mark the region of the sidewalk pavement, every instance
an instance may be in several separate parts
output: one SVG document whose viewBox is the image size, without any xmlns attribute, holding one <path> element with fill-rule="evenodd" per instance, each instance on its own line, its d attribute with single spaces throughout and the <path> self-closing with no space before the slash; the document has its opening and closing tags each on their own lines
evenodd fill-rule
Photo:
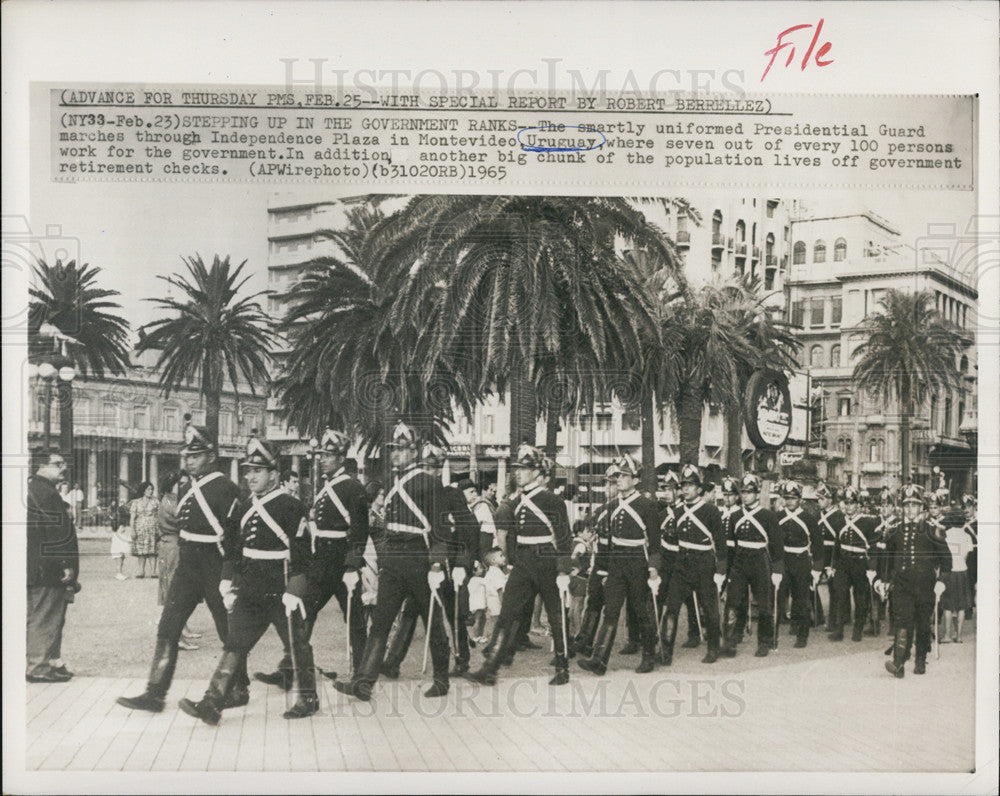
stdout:
<svg viewBox="0 0 1000 796">
<path fill-rule="evenodd" d="M 226 711 L 218 728 L 206 726 L 177 709 L 180 697 L 201 698 L 206 680 L 175 681 L 163 714 L 125 710 L 114 702 L 117 696 L 142 692 L 143 679 L 79 676 L 66 684 L 27 685 L 27 769 L 41 771 L 436 771 L 616 771 L 764 771 L 969 772 L 974 766 L 975 643 L 944 646 L 939 661 L 930 656 L 927 675 L 914 677 L 910 662 L 904 680 L 893 679 L 884 669 L 884 638 L 867 640 L 862 649 L 845 642 L 829 657 L 789 663 L 779 650 L 762 663 L 745 644 L 738 657 L 723 669 L 699 664 L 694 658 L 640 677 L 619 669 L 599 679 L 572 665 L 570 685 L 551 689 L 545 676 L 503 680 L 493 689 L 456 679 L 446 700 L 429 700 L 420 696 L 428 681 L 380 681 L 370 704 L 348 700 L 321 677 L 322 712 L 306 720 L 285 721 L 286 693 L 254 682 L 247 707 Z"/>
</svg>

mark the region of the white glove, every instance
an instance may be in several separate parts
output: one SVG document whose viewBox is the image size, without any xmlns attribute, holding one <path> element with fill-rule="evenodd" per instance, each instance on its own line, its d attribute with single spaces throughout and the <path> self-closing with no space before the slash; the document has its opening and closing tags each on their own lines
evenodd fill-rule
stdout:
<svg viewBox="0 0 1000 796">
<path fill-rule="evenodd" d="M 359 573 L 355 570 L 348 570 L 344 572 L 342 580 L 349 592 L 353 592 L 359 581 Z"/>
<path fill-rule="evenodd" d="M 826 567 L 825 570 L 828 579 L 832 579 L 834 577 L 835 573 L 835 569 L 831 567 Z"/>
<path fill-rule="evenodd" d="M 455 567 L 452 571 L 452 579 L 456 588 L 460 588 L 466 579 L 466 571 L 464 567 Z"/>
<path fill-rule="evenodd" d="M 778 573 L 772 573 L 771 578 L 772 582 L 776 588 L 780 585 L 782 578 L 782 574 Z"/>
<path fill-rule="evenodd" d="M 717 590 L 721 591 L 726 579 L 726 575 L 722 573 L 715 573 L 713 577 Z"/>
<path fill-rule="evenodd" d="M 443 582 L 445 578 L 444 572 L 438 569 L 431 569 L 428 573 L 427 577 L 428 583 L 432 591 L 437 591 Z"/>
<path fill-rule="evenodd" d="M 647 584 L 654 593 L 658 592 L 661 581 L 660 575 L 654 568 L 649 571 L 652 573 L 647 580 Z"/>
<path fill-rule="evenodd" d="M 220 595 L 225 599 L 228 594 L 232 591 L 232 580 L 221 580 L 218 587 Z"/>
<path fill-rule="evenodd" d="M 232 612 L 237 599 L 237 594 L 236 590 L 230 590 L 224 594 L 222 598 L 225 610 L 228 613 Z"/>
<path fill-rule="evenodd" d="M 298 609 L 304 621 L 306 617 L 306 609 L 303 600 L 299 597 L 286 591 L 282 596 L 282 602 L 284 606 L 286 615 L 290 615 Z"/>
<path fill-rule="evenodd" d="M 811 574 L 812 576 L 812 586 L 814 589 L 818 586 L 822 573 L 820 570 L 812 570 Z"/>
<path fill-rule="evenodd" d="M 936 597 L 940 597 L 946 589 L 946 584 L 942 581 L 939 580 L 935 582 L 934 588 L 934 592 Z"/>
<path fill-rule="evenodd" d="M 874 583 L 876 576 L 876 571 L 872 569 L 868 569 L 870 570 L 866 570 L 866 576 L 870 584 Z"/>
<path fill-rule="evenodd" d="M 559 591 L 564 594 L 568 594 L 570 586 L 570 575 L 560 573 L 556 578 L 556 584 Z"/>
</svg>

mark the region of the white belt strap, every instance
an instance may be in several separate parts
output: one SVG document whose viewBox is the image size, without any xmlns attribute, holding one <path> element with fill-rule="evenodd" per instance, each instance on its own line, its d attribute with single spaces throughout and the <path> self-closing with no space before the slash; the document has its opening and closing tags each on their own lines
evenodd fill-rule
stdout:
<svg viewBox="0 0 1000 796">
<path fill-rule="evenodd" d="M 740 540 L 737 542 L 737 546 L 745 548 L 754 549 L 762 549 L 767 547 L 768 542 L 755 542 Z"/>
<path fill-rule="evenodd" d="M 680 548 L 707 551 L 714 551 L 714 546 L 710 544 L 700 544 L 681 540 L 679 543 Z"/>
<path fill-rule="evenodd" d="M 756 518 L 755 515 L 761 509 L 759 508 L 752 513 L 745 513 L 737 523 L 737 532 L 742 523 L 747 522 L 751 523 L 760 533 L 764 537 L 764 542 L 761 546 L 767 546 L 769 543 L 769 537 L 766 531 L 761 524 Z M 741 541 L 740 546 L 749 546 L 743 544 Z"/>
<path fill-rule="evenodd" d="M 612 537 L 612 543 L 619 546 L 628 547 L 640 547 L 645 545 L 645 539 L 630 539 L 619 537 Z"/>
<path fill-rule="evenodd" d="M 517 535 L 517 543 L 523 545 L 532 545 L 547 544 L 552 542 L 551 537 L 541 536 L 527 536 Z"/>
<path fill-rule="evenodd" d="M 784 553 L 794 554 L 798 554 L 805 553 L 809 551 L 809 546 L 794 547 L 784 546 Z"/>
<path fill-rule="evenodd" d="M 193 495 L 203 514 L 216 535 L 215 542 L 220 554 L 224 554 L 223 540 L 225 535 L 221 524 L 209 505 L 201 490 L 201 486 L 221 477 L 221 473 L 216 471 L 198 480 L 191 481 L 190 488 L 184 496 L 178 506 L 178 511 L 189 497 Z"/>
<path fill-rule="evenodd" d="M 551 535 L 551 540 L 547 539 L 544 541 L 551 541 L 554 547 L 557 547 L 554 529 L 551 521 L 548 517 L 531 499 L 527 494 L 523 494 L 521 498 L 519 508 L 523 506 L 529 509 L 542 521 L 549 531 Z M 520 543 L 520 535 L 518 538 Z"/>
<path fill-rule="evenodd" d="M 323 496 L 327 497 L 348 524 L 350 524 L 350 515 L 346 507 L 333 487 L 337 484 L 350 479 L 348 475 L 343 474 L 331 480 L 325 484 L 321 493 L 316 501 L 317 505 Z"/>
<path fill-rule="evenodd" d="M 665 540 L 661 539 L 661 547 L 669 551 L 675 552 L 679 551 L 679 545 L 670 543 Z"/>
<path fill-rule="evenodd" d="M 791 520 L 795 521 L 808 536 L 809 532 L 807 525 L 804 522 L 801 517 L 801 509 L 793 513 L 791 512 L 786 512 L 785 516 L 778 523 L 782 525 Z"/>
<path fill-rule="evenodd" d="M 339 539 L 347 538 L 348 534 L 347 531 L 314 529 L 312 533 L 316 538 Z"/>
<path fill-rule="evenodd" d="M 397 494 L 414 515 L 423 527 L 419 532 L 423 534 L 426 544 L 430 546 L 429 537 L 431 525 L 428 519 L 404 487 L 406 483 L 423 471 L 416 467 L 401 478 L 394 484 L 386 498 L 387 505 L 390 498 Z M 402 532 L 414 532 L 409 529 L 413 526 L 404 526 L 408 529 Z"/>
<path fill-rule="evenodd" d="M 243 556 L 246 558 L 262 560 L 288 560 L 290 555 L 288 550 L 263 550 L 252 548 L 243 548 Z"/>
<path fill-rule="evenodd" d="M 425 536 L 425 531 L 422 527 L 393 522 L 386 522 L 386 530 L 394 532 Z"/>
<path fill-rule="evenodd" d="M 834 513 L 835 509 L 834 509 L 821 516 L 820 522 L 826 529 L 829 534 L 833 539 L 837 539 L 837 534 L 832 527 L 829 521 L 829 517 Z"/>
<path fill-rule="evenodd" d="M 861 554 L 867 554 L 867 549 L 855 546 L 847 545 L 841 545 L 841 550 L 849 551 L 849 552 Z"/>
<path fill-rule="evenodd" d="M 284 493 L 280 490 L 274 490 L 262 499 L 258 499 L 255 495 L 251 497 L 251 507 L 243 516 L 241 520 L 241 526 L 246 524 L 249 519 L 256 513 L 270 529 L 281 541 L 288 548 L 290 544 L 288 536 L 266 508 L 266 504 Z"/>
</svg>

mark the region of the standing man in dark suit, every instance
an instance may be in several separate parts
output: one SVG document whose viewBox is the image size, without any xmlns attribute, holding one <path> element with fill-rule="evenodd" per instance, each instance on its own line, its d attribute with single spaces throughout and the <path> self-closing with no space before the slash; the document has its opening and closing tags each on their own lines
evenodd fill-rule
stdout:
<svg viewBox="0 0 1000 796">
<path fill-rule="evenodd" d="M 75 529 L 66 504 L 56 489 L 56 484 L 65 477 L 66 463 L 61 453 L 45 450 L 32 452 L 31 467 L 33 473 L 28 482 L 27 507 L 27 609 L 26 680 L 33 683 L 67 682 L 72 676 L 61 661 L 61 643 L 67 607 L 80 587 L 77 580 L 79 570 L 78 545 Z"/>
</svg>

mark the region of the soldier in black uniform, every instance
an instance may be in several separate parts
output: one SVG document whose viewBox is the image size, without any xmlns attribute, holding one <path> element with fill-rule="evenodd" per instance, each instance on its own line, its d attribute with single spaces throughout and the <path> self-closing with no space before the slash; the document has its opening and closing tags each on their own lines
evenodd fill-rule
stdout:
<svg viewBox="0 0 1000 796">
<path fill-rule="evenodd" d="M 146 691 L 137 697 L 120 697 L 117 702 L 126 708 L 162 712 L 175 669 L 179 642 L 186 623 L 199 603 L 204 600 L 213 617 L 219 637 L 224 643 L 227 639 L 228 619 L 220 590 L 224 560 L 239 545 L 238 487 L 215 469 L 217 445 L 205 429 L 188 423 L 186 430 L 186 445 L 180 452 L 192 481 L 179 496 L 177 521 L 179 529 L 179 560 L 159 622 L 156 646 Z M 247 704 L 248 697 L 246 672 L 238 672 L 236 684 L 223 707 L 235 707 Z"/>
<path fill-rule="evenodd" d="M 310 640 L 319 613 L 332 597 L 336 596 L 346 623 L 348 592 L 351 600 L 349 639 L 355 666 L 359 662 L 364 651 L 367 634 L 361 597 L 362 591 L 358 571 L 364 564 L 356 562 L 363 554 L 369 534 L 369 505 L 366 491 L 359 481 L 347 473 L 345 463 L 351 440 L 346 434 L 327 428 L 323 435 L 317 452 L 319 464 L 325 476 L 325 483 L 315 496 L 312 512 L 313 522 L 304 526 L 303 532 L 309 536 L 310 560 L 307 570 L 308 588 L 305 600 L 307 610 L 306 639 Z M 287 689 L 291 687 L 292 660 L 287 649 L 276 671 L 271 673 L 255 673 L 255 679 Z M 327 676 L 335 680 L 335 673 L 327 672 Z"/>
<path fill-rule="evenodd" d="M 556 652 L 556 674 L 549 684 L 561 685 L 569 682 L 567 651 L 564 645 L 564 619 L 562 605 L 569 595 L 572 541 L 565 502 L 546 488 L 546 480 L 554 465 L 537 448 L 524 444 L 519 447 L 513 468 L 521 494 L 515 510 L 516 525 L 508 534 L 508 548 L 514 555 L 494 636 L 493 648 L 478 671 L 466 673 L 466 677 L 486 685 L 494 685 L 500 663 L 514 646 L 517 628 L 527 604 L 532 603 L 538 594 L 542 596 Z"/>
<path fill-rule="evenodd" d="M 441 522 L 446 526 L 451 541 L 448 558 L 448 577 L 442 585 L 441 594 L 447 620 L 453 631 L 455 665 L 450 676 L 460 675 L 469 669 L 470 647 L 467 622 L 468 603 L 467 573 L 473 570 L 475 561 L 479 559 L 479 523 L 473 515 L 463 494 L 453 485 L 442 486 Z M 380 672 L 391 679 L 398 678 L 400 665 L 407 655 L 419 617 L 415 601 L 407 599 L 397 622 L 397 628 L 388 647 Z M 440 479 L 446 453 L 436 445 L 424 444 L 421 453 L 421 465 L 431 475 Z M 455 593 L 457 588 L 459 596 L 456 615 Z"/>
<path fill-rule="evenodd" d="M 787 583 L 791 601 L 790 619 L 796 636 L 795 647 L 802 648 L 806 646 L 810 627 L 810 603 L 813 591 L 818 585 L 821 573 L 820 569 L 823 552 L 822 536 L 815 517 L 801 506 L 801 485 L 794 481 L 785 481 L 782 487 L 784 507 L 778 522 L 783 534 L 784 576 L 783 581 Z"/>
<path fill-rule="evenodd" d="M 884 555 L 887 541 L 889 536 L 895 529 L 899 522 L 899 518 L 896 511 L 895 499 L 891 491 L 887 488 L 882 490 L 880 498 L 880 513 L 874 535 L 875 559 L 880 560 Z M 886 612 L 886 602 L 876 590 L 877 605 L 873 609 L 880 619 Z M 890 620 L 889 635 L 894 635 Z"/>
<path fill-rule="evenodd" d="M 721 487 L 724 505 L 720 510 L 721 521 L 726 540 L 727 558 L 726 570 L 728 583 L 728 575 L 731 570 L 736 548 L 736 543 L 732 532 L 736 521 L 741 511 L 741 503 L 738 480 L 731 477 L 727 477 L 722 480 Z M 745 585 L 737 603 L 734 607 L 737 617 L 733 635 L 737 644 L 742 643 L 750 622 L 750 594 L 749 585 Z M 728 607 L 727 593 L 722 594 Z M 725 621 L 725 614 L 719 620 Z"/>
<path fill-rule="evenodd" d="M 656 667 L 657 630 L 652 605 L 651 584 L 659 580 L 660 553 L 659 548 L 659 514 L 657 504 L 637 491 L 636 486 L 641 476 L 641 467 L 631 455 L 625 455 L 617 463 L 618 494 L 608 517 L 608 575 L 605 587 L 604 619 L 597 633 L 591 657 L 579 660 L 580 667 L 602 676 L 606 671 L 621 612 L 627 598 L 640 610 L 642 657 L 637 673 L 652 672 Z"/>
<path fill-rule="evenodd" d="M 726 639 L 722 653 L 730 658 L 736 655 L 735 629 L 737 617 L 735 607 L 748 583 L 758 611 L 758 644 L 755 657 L 767 656 L 775 631 L 773 612 L 773 590 L 780 586 L 783 570 L 783 535 L 776 515 L 759 504 L 761 481 L 756 475 L 746 474 L 741 481 L 742 507 L 733 526 L 735 549 L 730 575 L 727 598 Z"/>
<path fill-rule="evenodd" d="M 239 506 L 241 532 L 237 545 L 227 551 L 220 588 L 224 600 L 230 610 L 229 629 L 222 656 L 203 697 L 199 702 L 181 698 L 179 705 L 184 712 L 211 725 L 218 724 L 227 697 L 240 671 L 245 670 L 248 655 L 270 625 L 274 627 L 284 644 L 293 650 L 294 674 L 299 686 L 295 704 L 284 713 L 285 719 L 304 718 L 318 711 L 318 703 L 311 647 L 307 638 L 307 609 L 303 598 L 308 592 L 307 571 L 311 557 L 308 534 L 304 532 L 306 513 L 304 505 L 277 484 L 278 462 L 276 454 L 261 440 L 251 436 L 241 466 L 252 495 Z"/>
<path fill-rule="evenodd" d="M 593 525 L 595 532 L 595 550 L 589 570 L 586 599 L 580 630 L 574 641 L 575 651 L 588 658 L 592 653 L 594 639 L 600 622 L 601 612 L 605 603 L 604 587 L 608 572 L 607 523 L 617 495 L 617 467 L 613 464 L 606 469 L 605 482 L 607 501 L 600 506 L 594 514 Z"/>
<path fill-rule="evenodd" d="M 869 557 L 875 533 L 875 520 L 861 513 L 859 491 L 852 486 L 843 491 L 846 511 L 830 565 L 834 573 L 835 597 L 837 603 L 833 631 L 830 636 L 831 641 L 842 641 L 844 636 L 843 626 L 849 620 L 851 613 L 851 592 L 854 600 L 854 622 L 852 640 L 858 642 L 863 640 L 864 628 L 870 605 L 869 595 L 876 573 Z"/>
<path fill-rule="evenodd" d="M 442 697 L 449 691 L 449 646 L 444 624 L 446 620 L 442 606 L 441 586 L 445 578 L 444 570 L 451 542 L 446 524 L 442 520 L 443 495 L 441 481 L 418 465 L 419 440 L 414 430 L 406 423 L 400 422 L 393 431 L 388 445 L 394 480 L 385 498 L 385 537 L 379 559 L 379 579 L 377 600 L 371 627 L 363 656 L 353 680 L 333 683 L 337 690 L 365 701 L 369 700 L 383 661 L 391 627 L 405 600 L 410 599 L 426 623 L 433 599 L 434 611 L 429 633 L 434 683 L 423 695 L 430 697 Z"/>
<path fill-rule="evenodd" d="M 931 632 L 930 625 L 936 596 L 940 596 L 945 590 L 943 575 L 951 570 L 951 557 L 947 544 L 934 536 L 922 514 L 923 499 L 922 490 L 917 485 L 907 485 L 902 492 L 903 518 L 887 538 L 876 587 L 883 596 L 891 593 L 891 608 L 895 633 L 891 661 L 886 662 L 886 669 L 897 678 L 904 677 L 904 666 L 915 638 L 916 650 L 914 674 L 924 674 L 926 670 L 926 657 L 931 647 Z"/>
<path fill-rule="evenodd" d="M 685 465 L 680 477 L 684 503 L 676 518 L 676 538 L 679 549 L 670 582 L 664 620 L 664 661 L 671 665 L 680 607 L 695 594 L 702 624 L 706 630 L 708 649 L 702 663 L 714 663 L 718 658 L 720 651 L 719 591 L 726 576 L 726 543 L 720 514 L 715 505 L 704 498 L 704 477 L 700 469 L 693 465 Z"/>
<path fill-rule="evenodd" d="M 844 524 L 843 514 L 837 506 L 836 493 L 821 481 L 816 487 L 816 498 L 820 513 L 819 526 L 823 536 L 824 554 L 822 562 L 824 573 L 827 579 L 828 608 L 826 630 L 831 633 L 836 623 L 836 613 L 837 607 L 835 595 L 836 590 L 834 572 L 832 568 L 833 553 L 841 530 Z M 817 623 L 823 623 L 822 601 L 817 599 Z"/>
</svg>

